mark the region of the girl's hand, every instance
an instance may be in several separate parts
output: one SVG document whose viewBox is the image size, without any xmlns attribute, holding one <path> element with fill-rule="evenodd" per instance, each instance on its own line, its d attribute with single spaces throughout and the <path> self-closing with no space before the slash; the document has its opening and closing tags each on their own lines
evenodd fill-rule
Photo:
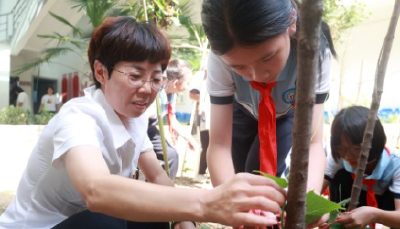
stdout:
<svg viewBox="0 0 400 229">
<path fill-rule="evenodd" d="M 345 228 L 363 228 L 372 223 L 375 221 L 375 208 L 366 206 L 365 206 L 358 208 L 350 212 L 342 213 L 336 220 L 336 222 L 343 224 Z"/>
<path fill-rule="evenodd" d="M 308 225 L 307 224 L 307 228 L 312 228 L 319 227 L 320 229 L 324 228 L 324 224 L 326 224 L 326 223 L 329 219 L 329 213 L 325 214 L 319 219 L 319 220 Z"/>
</svg>

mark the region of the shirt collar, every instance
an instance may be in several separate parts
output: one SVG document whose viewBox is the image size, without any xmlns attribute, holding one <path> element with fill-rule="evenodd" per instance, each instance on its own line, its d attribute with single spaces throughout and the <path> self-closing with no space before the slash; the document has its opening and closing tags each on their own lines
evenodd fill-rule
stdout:
<svg viewBox="0 0 400 229">
<path fill-rule="evenodd" d="M 380 180 L 382 177 L 386 167 L 387 167 L 390 162 L 390 157 L 386 149 L 384 149 L 380 158 L 372 174 L 366 177 L 366 179 L 369 179 Z"/>
<path fill-rule="evenodd" d="M 124 145 L 124 144 L 132 138 L 128 131 L 127 130 L 124 124 L 111 106 L 107 101 L 101 89 L 96 89 L 93 87 L 87 90 L 88 94 L 90 93 L 94 101 L 97 103 L 104 109 L 106 117 L 109 123 L 110 129 L 112 133 L 115 149 L 117 149 Z M 85 96 L 87 96 L 86 89 L 85 91 Z"/>
</svg>

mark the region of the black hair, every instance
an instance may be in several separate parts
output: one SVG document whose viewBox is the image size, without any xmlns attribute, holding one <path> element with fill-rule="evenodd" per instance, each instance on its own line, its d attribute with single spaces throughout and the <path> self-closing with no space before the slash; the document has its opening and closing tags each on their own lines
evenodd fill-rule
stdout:
<svg viewBox="0 0 400 229">
<path fill-rule="evenodd" d="M 135 61 L 139 62 L 147 60 L 151 63 L 156 63 L 161 62 L 162 71 L 165 70 L 171 55 L 171 49 L 169 41 L 163 33 L 154 25 L 148 22 L 137 22 L 133 17 L 110 17 L 105 19 L 101 25 L 93 31 L 90 42 L 88 52 L 89 62 L 94 76 L 94 63 L 96 59 L 106 66 L 110 77 L 113 68 L 115 64 L 121 61 Z M 96 88 L 100 88 L 100 83 L 94 77 Z"/>
<path fill-rule="evenodd" d="M 226 53 L 236 45 L 247 46 L 253 46 L 261 43 L 268 39 L 272 38 L 287 31 L 287 29 L 292 23 L 297 23 L 297 29 L 300 25 L 300 19 L 298 10 L 299 2 L 296 0 L 237 0 L 203 0 L 201 16 L 204 30 L 209 40 L 213 52 L 218 55 L 222 55 Z M 323 53 L 328 46 L 335 58 L 336 56 L 330 33 L 329 26 L 324 22 L 321 26 L 321 40 L 320 48 Z M 297 32 L 291 39 L 291 49 L 295 51 L 297 43 Z"/>
<path fill-rule="evenodd" d="M 21 87 L 17 86 L 15 88 L 15 92 L 17 93 L 24 92 L 24 91 Z"/>
<path fill-rule="evenodd" d="M 360 106 L 352 106 L 347 108 L 342 109 L 335 117 L 332 123 L 331 128 L 331 143 L 332 155 L 335 161 L 339 162 L 340 157 L 338 152 L 334 149 L 341 145 L 341 140 L 342 136 L 350 140 L 352 144 L 356 145 L 360 145 L 362 142 L 367 122 L 369 112 L 368 108 Z M 371 148 L 369 153 L 368 162 L 380 157 L 382 153 L 386 143 L 386 136 L 383 127 L 378 117 L 376 119 Z"/>
<path fill-rule="evenodd" d="M 183 76 L 183 68 L 187 68 L 188 70 L 192 70 L 192 68 L 191 64 L 187 61 L 179 59 L 175 59 L 170 61 L 166 69 L 166 74 L 169 81 L 177 79 L 178 80 L 180 80 Z"/>
</svg>

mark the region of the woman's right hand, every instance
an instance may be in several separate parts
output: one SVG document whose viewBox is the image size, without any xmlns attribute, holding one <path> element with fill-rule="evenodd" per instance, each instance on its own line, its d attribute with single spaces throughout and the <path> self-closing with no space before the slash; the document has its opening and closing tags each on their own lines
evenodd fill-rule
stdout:
<svg viewBox="0 0 400 229">
<path fill-rule="evenodd" d="M 272 180 L 262 176 L 245 173 L 238 173 L 233 178 L 221 185 L 211 190 L 212 194 L 205 197 L 205 218 L 210 219 L 215 222 L 236 227 L 243 225 L 248 226 L 270 226 L 278 223 L 275 214 L 281 213 L 281 207 L 286 200 L 286 191 L 280 187 Z M 251 213 L 251 209 L 258 209 L 265 212 L 269 212 L 273 214 L 266 214 L 258 215 Z"/>
</svg>

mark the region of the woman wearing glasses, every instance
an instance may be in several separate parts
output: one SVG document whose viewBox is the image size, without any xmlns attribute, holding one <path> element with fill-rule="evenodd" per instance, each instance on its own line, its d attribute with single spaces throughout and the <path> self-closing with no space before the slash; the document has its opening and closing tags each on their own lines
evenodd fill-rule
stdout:
<svg viewBox="0 0 400 229">
<path fill-rule="evenodd" d="M 166 67 L 171 55 L 171 48 L 167 39 L 159 29 L 149 23 L 141 23 L 130 17 L 108 18 L 93 32 L 88 51 L 89 61 L 96 85 L 85 90 L 85 96 L 68 101 L 44 129 L 32 153 L 18 188 L 15 199 L 0 217 L 0 228 L 5 229 L 92 228 L 122 229 L 129 228 L 169 228 L 167 221 L 173 221 L 182 229 L 193 229 L 194 225 L 187 220 L 216 222 L 228 225 L 267 225 L 276 220 L 275 216 L 265 217 L 248 214 L 248 210 L 256 208 L 275 213 L 279 212 L 279 207 L 285 200 L 285 192 L 268 179 L 250 174 L 239 174 L 224 185 L 211 190 L 180 189 L 172 188 L 173 184 L 159 164 L 150 141 L 147 136 L 148 116 L 142 115 L 154 100 L 159 91 L 165 84 L 162 74 Z M 138 166 L 146 176 L 147 182 L 130 179 Z"/>
<path fill-rule="evenodd" d="M 363 228 L 367 226 L 377 223 L 385 225 L 389 227 L 398 228 L 400 224 L 400 155 L 398 151 L 386 147 L 386 136 L 381 122 L 377 119 L 374 129 L 372 143 L 370 151 L 363 181 L 363 189 L 360 196 L 358 208 L 349 213 L 342 214 L 339 218 L 337 222 L 344 224 L 346 228 Z M 342 110 L 337 115 L 332 123 L 331 132 L 331 152 L 328 157 L 323 190 L 329 185 L 330 199 L 336 202 L 349 198 L 351 194 L 355 170 L 356 170 L 365 128 L 367 124 L 367 116 L 370 109 L 359 106 L 353 106 Z"/>
</svg>

